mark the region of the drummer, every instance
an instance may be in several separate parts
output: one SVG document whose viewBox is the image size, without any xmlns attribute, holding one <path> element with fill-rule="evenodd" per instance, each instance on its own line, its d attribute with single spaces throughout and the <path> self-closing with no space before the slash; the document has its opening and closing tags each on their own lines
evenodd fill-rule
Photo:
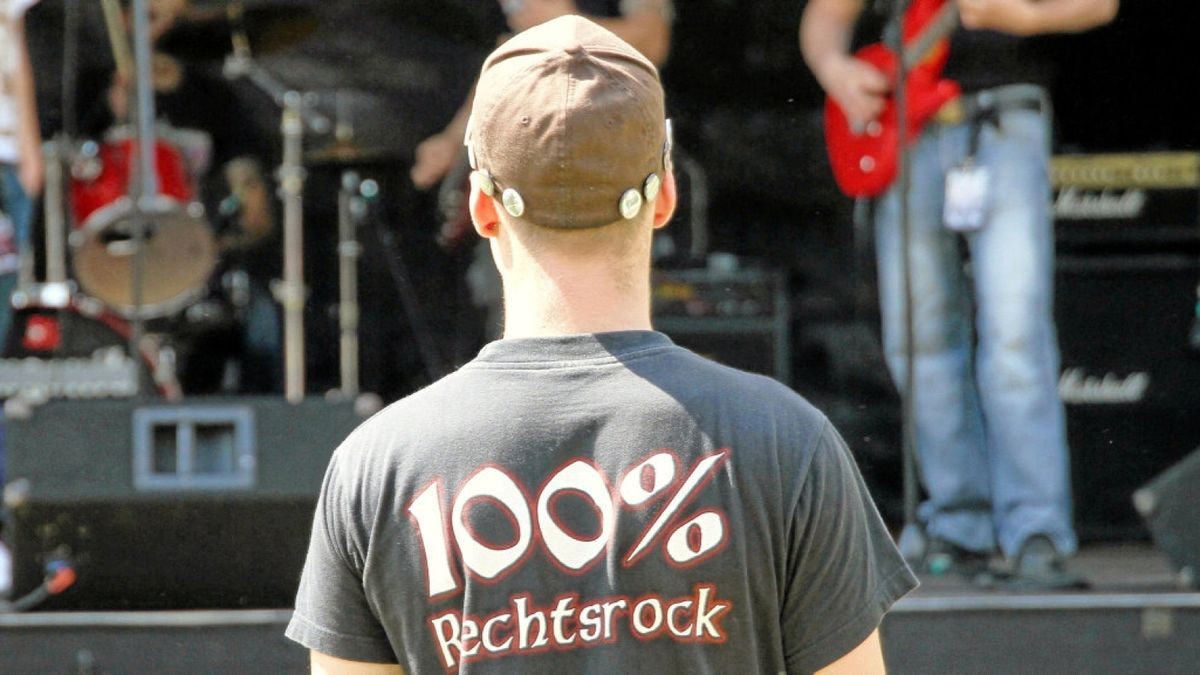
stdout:
<svg viewBox="0 0 1200 675">
<path fill-rule="evenodd" d="M 214 225 L 222 255 L 222 272 L 242 272 L 249 282 L 248 288 L 239 282 L 241 335 L 237 339 L 239 381 L 234 389 L 239 393 L 274 393 L 281 387 L 281 330 L 277 309 L 268 292 L 269 282 L 279 275 L 280 241 L 274 218 L 269 183 L 262 169 L 272 163 L 274 154 L 266 136 L 255 132 L 251 116 L 227 80 L 199 64 L 187 63 L 185 54 L 173 55 L 154 49 L 151 81 L 155 91 L 155 109 L 160 131 L 189 161 L 210 221 Z M 134 74 L 117 69 L 107 75 L 111 85 L 90 108 L 80 126 L 84 135 L 99 139 L 128 129 L 134 89 Z M 150 39 L 155 43 L 188 20 L 190 6 L 188 0 L 148 0 Z M 182 375 L 186 393 L 213 393 L 207 390 L 230 387 L 215 380 L 212 365 L 220 373 L 219 354 L 199 354 L 192 360 L 205 363 L 200 368 L 186 368 Z M 131 32 L 132 22 L 128 0 L 121 1 L 127 32 Z M 227 294 L 228 279 L 215 278 L 213 291 Z"/>
</svg>

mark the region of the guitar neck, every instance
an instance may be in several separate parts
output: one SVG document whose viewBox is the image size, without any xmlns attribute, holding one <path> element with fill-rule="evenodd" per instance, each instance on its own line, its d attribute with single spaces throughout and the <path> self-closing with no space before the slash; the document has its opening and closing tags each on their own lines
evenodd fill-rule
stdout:
<svg viewBox="0 0 1200 675">
<path fill-rule="evenodd" d="M 958 25 L 958 16 L 957 3 L 953 0 L 948 0 L 920 33 L 903 51 L 903 66 L 907 70 L 914 66 L 924 58 L 933 47 L 935 43 L 949 35 Z"/>
</svg>

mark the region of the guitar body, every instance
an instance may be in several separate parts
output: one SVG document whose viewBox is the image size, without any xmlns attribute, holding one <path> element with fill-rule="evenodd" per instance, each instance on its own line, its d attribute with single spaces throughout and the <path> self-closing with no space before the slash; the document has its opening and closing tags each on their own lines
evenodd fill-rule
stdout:
<svg viewBox="0 0 1200 675">
<path fill-rule="evenodd" d="M 828 152 L 836 183 L 845 194 L 852 197 L 875 197 L 886 191 L 897 175 L 899 154 L 898 139 L 899 124 L 895 99 L 889 95 L 880 117 L 862 129 L 853 129 L 839 105 L 831 97 L 825 100 L 825 132 Z M 941 107 L 961 94 L 958 84 L 940 76 L 949 55 L 946 41 L 942 40 L 908 72 L 906 79 L 906 104 L 907 138 L 910 143 L 915 140 L 928 121 Z M 904 16 L 905 45 L 912 43 L 948 0 L 914 0 Z M 856 52 L 855 57 L 889 75 L 894 82 L 899 68 L 899 58 L 895 52 L 882 43 L 874 43 Z"/>
</svg>

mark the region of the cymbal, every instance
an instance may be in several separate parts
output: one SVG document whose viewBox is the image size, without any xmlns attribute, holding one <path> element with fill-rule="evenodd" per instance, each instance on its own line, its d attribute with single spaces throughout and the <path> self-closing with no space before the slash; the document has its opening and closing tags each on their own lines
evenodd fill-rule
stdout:
<svg viewBox="0 0 1200 675">
<path fill-rule="evenodd" d="M 304 155 L 304 163 L 310 165 L 348 165 L 383 162 L 396 159 L 394 152 L 379 146 L 366 147 L 350 140 L 338 140 L 323 147 L 309 152 Z"/>
<path fill-rule="evenodd" d="M 224 58 L 232 52 L 237 27 L 226 7 L 203 7 L 190 9 L 180 16 L 172 27 L 159 38 L 157 45 L 159 49 L 185 61 L 216 61 Z M 278 3 L 274 4 L 259 4 L 241 8 L 241 23 L 252 53 L 256 55 L 276 53 L 298 44 L 311 35 L 320 26 L 320 21 L 312 10 L 290 4 Z"/>
</svg>

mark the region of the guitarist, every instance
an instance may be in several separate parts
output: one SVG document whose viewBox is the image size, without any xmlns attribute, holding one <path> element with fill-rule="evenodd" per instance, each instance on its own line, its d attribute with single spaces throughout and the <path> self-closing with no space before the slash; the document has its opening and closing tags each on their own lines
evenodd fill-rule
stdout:
<svg viewBox="0 0 1200 675">
<path fill-rule="evenodd" d="M 1058 588 L 1082 585 L 1082 580 L 1066 571 L 1064 559 L 1076 550 L 1062 405 L 1056 393 L 1059 359 L 1052 314 L 1053 240 L 1047 170 L 1051 128 L 1047 89 L 1053 67 L 1031 35 L 1084 31 L 1113 20 L 1119 0 L 946 0 L 955 4 L 961 24 L 949 39 L 945 76 L 958 82 L 964 94 L 944 107 L 912 142 L 909 249 L 915 340 L 913 410 L 917 455 L 926 499 L 919 514 L 930 544 L 917 566 L 929 575 L 953 571 L 975 580 L 992 578 L 987 564 L 997 550 L 1009 560 L 1002 579 L 1013 587 Z M 800 23 L 800 48 L 814 75 L 854 129 L 867 130 L 879 116 L 892 92 L 893 76 L 851 56 L 849 49 L 856 24 L 869 13 L 864 0 L 809 0 Z M 906 369 L 904 273 L 897 188 L 894 184 L 875 202 L 874 221 L 885 356 L 895 382 L 904 382 Z M 969 252 L 974 295 L 970 297 L 960 244 Z"/>
</svg>

